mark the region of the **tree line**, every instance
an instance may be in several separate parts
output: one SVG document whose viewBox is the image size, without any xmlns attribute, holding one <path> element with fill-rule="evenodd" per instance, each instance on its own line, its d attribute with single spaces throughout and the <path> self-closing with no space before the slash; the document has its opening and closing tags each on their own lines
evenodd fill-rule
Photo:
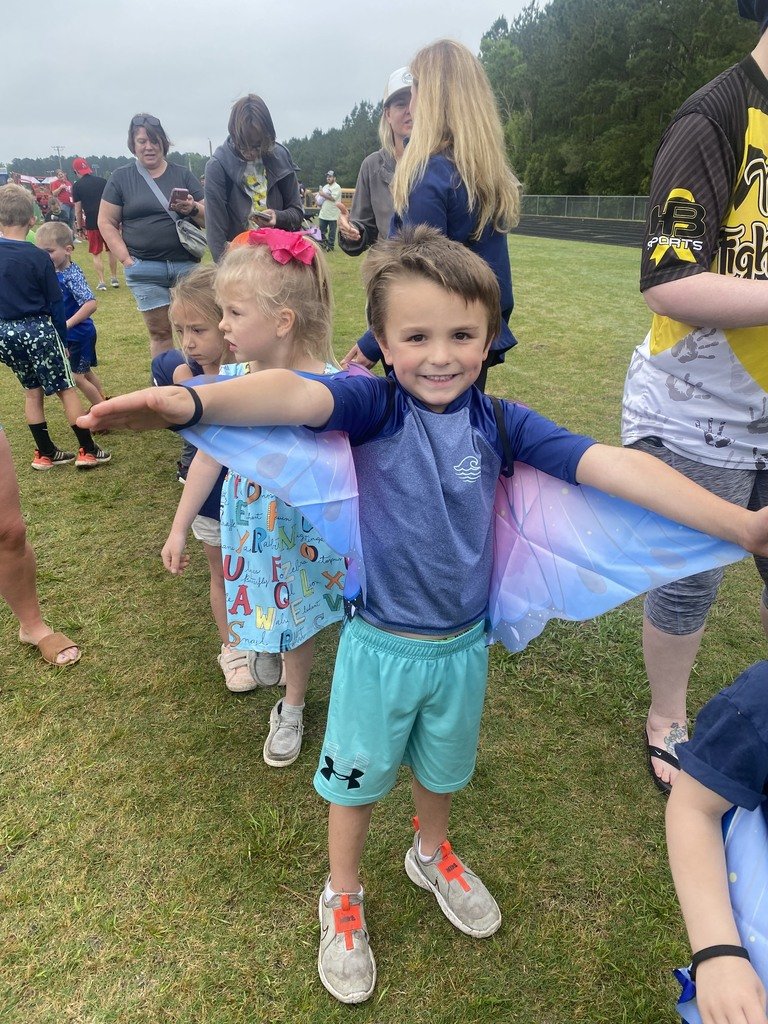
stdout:
<svg viewBox="0 0 768 1024">
<path fill-rule="evenodd" d="M 676 109 L 689 95 L 748 53 L 757 41 L 757 25 L 739 18 L 734 0 L 553 0 L 546 6 L 532 0 L 510 26 L 504 18 L 498 19 L 482 39 L 480 57 L 490 78 L 501 113 L 510 160 L 529 194 L 646 194 L 654 153 L 663 131 Z"/>
<path fill-rule="evenodd" d="M 654 152 L 666 124 L 682 100 L 752 49 L 757 39 L 757 25 L 740 19 L 732 0 L 537 0 L 531 0 L 513 22 L 498 18 L 482 38 L 479 56 L 487 72 L 498 103 L 510 161 L 529 194 L 646 194 Z M 327 170 L 333 169 L 342 187 L 353 187 L 363 157 L 380 147 L 377 132 L 382 106 L 362 99 L 344 119 L 342 126 L 285 141 L 297 166 L 300 181 L 313 188 L 324 182 Z M 56 157 L 13 159 L 8 170 L 35 175 L 49 174 L 59 165 Z M 170 153 L 169 159 L 187 166 L 198 176 L 203 173 L 207 157 L 196 153 Z M 105 175 L 126 162 L 126 157 L 86 156 Z M 61 159 L 63 167 L 71 169 L 72 156 Z"/>
</svg>

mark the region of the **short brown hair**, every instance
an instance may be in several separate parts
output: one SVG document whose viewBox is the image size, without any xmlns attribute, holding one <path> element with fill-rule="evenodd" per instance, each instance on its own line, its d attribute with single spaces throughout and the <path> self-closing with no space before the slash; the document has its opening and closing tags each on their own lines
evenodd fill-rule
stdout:
<svg viewBox="0 0 768 1024">
<path fill-rule="evenodd" d="M 50 221 L 44 223 L 37 229 L 36 236 L 36 241 L 40 244 L 54 244 L 63 248 L 69 245 L 74 248 L 74 239 L 71 229 L 64 223 L 60 221 Z"/>
<path fill-rule="evenodd" d="M 394 282 L 419 276 L 464 299 L 465 303 L 478 302 L 485 308 L 488 318 L 487 342 L 492 341 L 500 332 L 501 322 L 499 285 L 493 272 L 485 261 L 460 243 L 450 240 L 436 229 L 423 225 L 405 226 L 394 238 L 378 242 L 370 251 L 363 266 L 363 281 L 367 292 L 368 316 L 371 329 L 378 339 L 385 338 L 388 287 Z"/>
<path fill-rule="evenodd" d="M 127 145 L 131 153 L 135 154 L 135 136 L 139 129 L 143 127 L 148 137 L 153 143 L 162 147 L 164 156 L 166 157 L 172 144 L 158 118 L 143 112 L 133 116 L 129 128 Z M 149 123 L 156 120 L 157 124 Z"/>
<path fill-rule="evenodd" d="M 25 227 L 35 216 L 34 201 L 29 192 L 22 186 L 13 183 L 0 187 L 0 225 L 11 227 Z"/>
<path fill-rule="evenodd" d="M 274 147 L 276 135 L 270 112 L 264 100 L 256 94 L 248 94 L 235 102 L 231 110 L 228 125 L 228 132 L 233 146 L 240 156 L 255 150 L 266 153 Z"/>
</svg>

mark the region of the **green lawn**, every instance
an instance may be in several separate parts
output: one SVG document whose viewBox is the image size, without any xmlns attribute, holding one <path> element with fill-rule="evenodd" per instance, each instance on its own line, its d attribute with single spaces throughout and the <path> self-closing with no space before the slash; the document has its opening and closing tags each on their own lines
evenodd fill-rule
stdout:
<svg viewBox="0 0 768 1024">
<path fill-rule="evenodd" d="M 13 450 L 47 618 L 83 644 L 83 661 L 72 671 L 54 671 L 17 643 L 9 610 L 0 606 L 0 1020 L 5 1024 L 238 1024 L 356 1021 L 362 1024 L 513 1022 L 521 1024 L 661 1024 L 673 1021 L 676 987 L 669 970 L 689 955 L 665 859 L 662 800 L 645 773 L 641 735 L 648 697 L 639 644 L 639 601 L 589 624 L 554 624 L 520 656 L 495 646 L 476 776 L 455 801 L 453 843 L 493 890 L 505 919 L 496 937 L 476 942 L 455 932 L 426 894 L 409 883 L 401 862 L 411 839 L 409 791 L 405 778 L 377 811 L 364 861 L 368 921 L 379 968 L 379 985 L 370 1003 L 352 1010 L 328 997 L 316 975 L 316 897 L 326 873 L 324 804 L 310 788 L 325 718 L 336 634 L 323 635 L 308 694 L 304 751 L 296 765 L 280 773 L 262 764 L 261 749 L 274 691 L 235 698 L 226 692 L 215 660 L 217 641 L 208 606 L 205 559 L 192 541 L 193 566 L 181 580 L 163 572 L 159 555 L 180 492 L 173 471 L 178 441 L 169 434 L 113 434 L 103 440 L 114 454 L 112 465 L 86 475 L 67 468 L 41 475 L 28 468 L 33 446 L 21 414 L 21 391 L 8 370 L 1 368 L 0 414 Z M 616 442 L 620 393 L 630 354 L 649 319 L 637 288 L 639 253 L 631 249 L 515 237 L 511 240 L 519 347 L 489 380 L 489 390 L 522 400 L 575 429 Z M 692 711 L 764 650 L 753 567 L 747 562 L 730 569 L 704 643 L 692 686 Z M 99 367 L 110 395 L 148 384 L 146 335 L 126 288 L 98 295 Z M 339 355 L 359 336 L 364 319 L 358 263 L 338 252 L 332 257 Z M 48 402 L 52 434 L 61 446 L 73 442 L 59 407 Z"/>
</svg>

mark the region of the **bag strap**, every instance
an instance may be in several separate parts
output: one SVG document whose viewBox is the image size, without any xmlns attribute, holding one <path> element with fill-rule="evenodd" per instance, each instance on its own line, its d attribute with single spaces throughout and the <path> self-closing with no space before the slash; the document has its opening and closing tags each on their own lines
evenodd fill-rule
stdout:
<svg viewBox="0 0 768 1024">
<path fill-rule="evenodd" d="M 169 201 L 146 169 L 137 159 L 135 163 L 138 172 L 145 181 L 166 212 L 175 223 L 182 218 L 169 208 Z"/>
<path fill-rule="evenodd" d="M 493 396 L 489 396 L 493 405 L 494 415 L 502 447 L 504 459 L 504 463 L 501 470 L 503 476 L 510 477 L 514 475 L 514 457 L 511 448 L 504 418 L 502 405 L 498 398 Z"/>
</svg>

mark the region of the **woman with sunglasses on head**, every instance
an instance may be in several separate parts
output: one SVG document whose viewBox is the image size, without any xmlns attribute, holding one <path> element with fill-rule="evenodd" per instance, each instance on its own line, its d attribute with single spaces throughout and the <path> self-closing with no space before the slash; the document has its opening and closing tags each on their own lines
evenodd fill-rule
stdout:
<svg viewBox="0 0 768 1024">
<path fill-rule="evenodd" d="M 128 136 L 128 147 L 136 160 L 115 170 L 107 182 L 99 209 L 98 228 L 109 248 L 124 266 L 126 279 L 144 319 L 150 338 L 150 352 L 153 357 L 173 347 L 172 330 L 168 315 L 171 287 L 200 262 L 182 243 L 177 228 L 176 219 L 186 219 L 201 227 L 205 224 L 203 190 L 197 178 L 186 167 L 167 162 L 170 141 L 158 118 L 148 114 L 138 114 L 131 119 Z M 157 188 L 163 196 L 164 204 L 156 193 Z"/>
</svg>

